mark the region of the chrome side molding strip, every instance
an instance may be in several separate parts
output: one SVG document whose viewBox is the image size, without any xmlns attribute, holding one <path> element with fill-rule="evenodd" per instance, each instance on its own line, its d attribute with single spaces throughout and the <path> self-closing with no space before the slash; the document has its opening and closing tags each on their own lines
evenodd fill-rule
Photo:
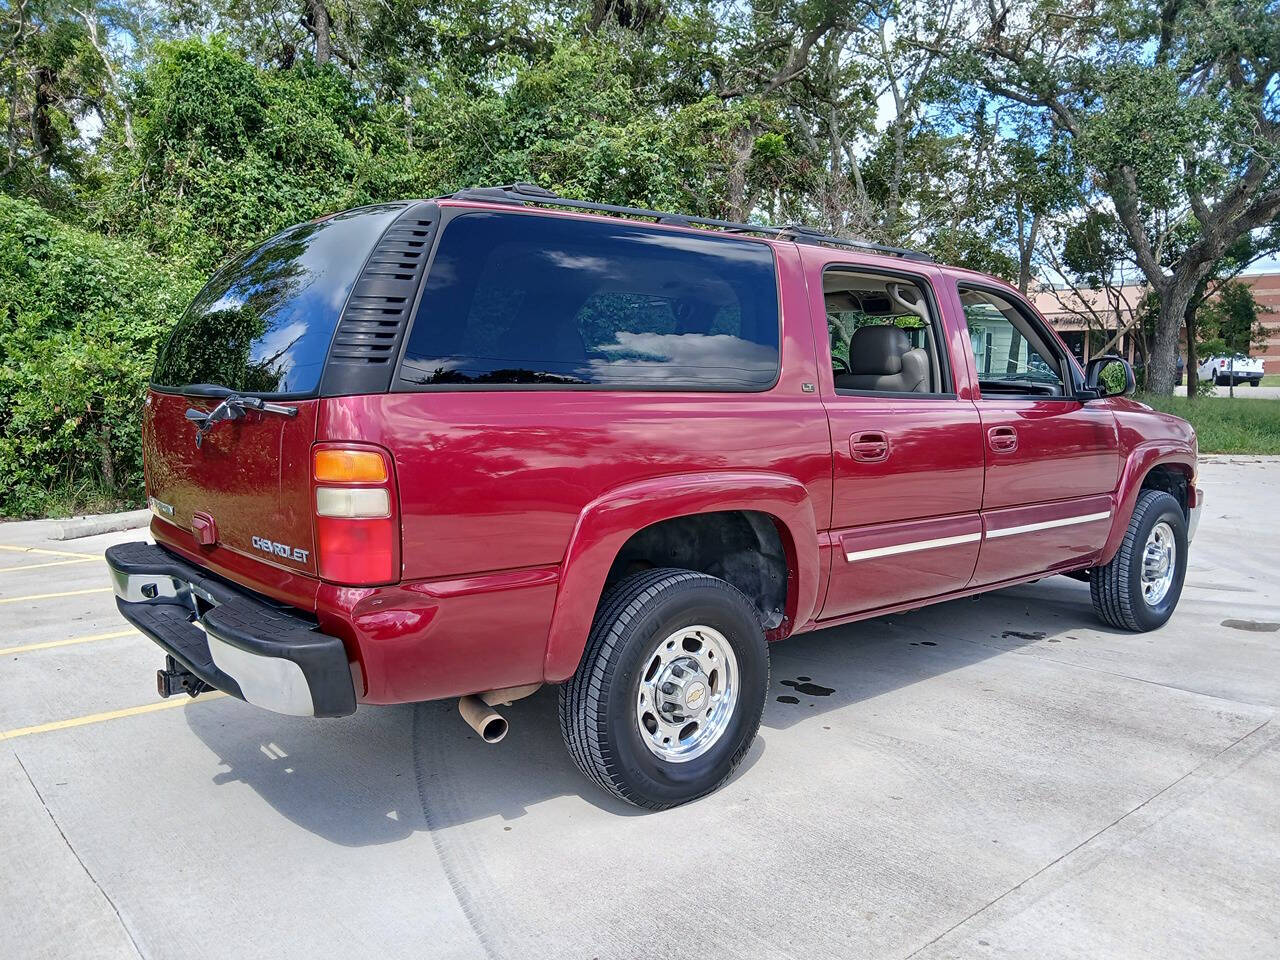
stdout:
<svg viewBox="0 0 1280 960">
<path fill-rule="evenodd" d="M 979 541 L 984 537 L 983 533 L 975 532 L 966 534 L 845 552 L 846 561 L 853 562 Z M 989 530 L 985 534 L 986 539 L 993 539 L 1102 520 L 1111 518 L 1111 510 L 1022 525 Z"/>
<path fill-rule="evenodd" d="M 846 551 L 846 560 L 850 562 L 905 553 L 979 541 L 982 535 L 978 532 L 973 533 L 893 545 L 856 551 Z"/>
<path fill-rule="evenodd" d="M 987 531 L 986 538 L 991 539 L 1072 525 L 1107 519 L 1111 516 L 1111 510 L 1024 525 L 991 530 Z"/>
</svg>

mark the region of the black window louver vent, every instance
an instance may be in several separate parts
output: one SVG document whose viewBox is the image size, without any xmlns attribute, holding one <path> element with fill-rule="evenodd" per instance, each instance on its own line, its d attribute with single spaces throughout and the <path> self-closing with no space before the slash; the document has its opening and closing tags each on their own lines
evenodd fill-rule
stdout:
<svg viewBox="0 0 1280 960">
<path fill-rule="evenodd" d="M 370 255 L 351 293 L 332 341 L 322 391 L 326 396 L 386 391 L 391 374 L 429 255 L 434 232 L 439 220 L 439 206 L 428 201 L 411 205 L 386 231 Z"/>
</svg>

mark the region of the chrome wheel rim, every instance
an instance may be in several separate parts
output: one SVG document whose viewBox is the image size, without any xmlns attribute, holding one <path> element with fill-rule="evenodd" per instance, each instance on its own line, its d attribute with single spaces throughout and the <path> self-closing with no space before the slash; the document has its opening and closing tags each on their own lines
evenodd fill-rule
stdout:
<svg viewBox="0 0 1280 960">
<path fill-rule="evenodd" d="M 720 740 L 729 726 L 736 707 L 740 683 L 736 658 L 731 645 L 722 633 L 705 625 L 692 625 L 671 634 L 660 641 L 643 662 L 635 702 L 636 723 L 642 740 L 652 754 L 668 762 L 687 762 L 707 752 Z"/>
<path fill-rule="evenodd" d="M 1168 593 L 1172 585 L 1176 567 L 1176 545 L 1172 528 L 1167 522 L 1161 521 L 1154 526 L 1149 534 L 1143 551 L 1141 584 L 1144 601 L 1149 606 L 1158 605 Z"/>
</svg>

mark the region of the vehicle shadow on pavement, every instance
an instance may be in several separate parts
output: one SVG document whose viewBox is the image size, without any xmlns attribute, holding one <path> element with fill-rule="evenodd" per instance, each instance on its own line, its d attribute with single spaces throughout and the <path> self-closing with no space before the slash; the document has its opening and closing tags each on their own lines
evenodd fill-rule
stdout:
<svg viewBox="0 0 1280 960">
<path fill-rule="evenodd" d="M 1093 614 L 1087 585 L 1064 577 L 1053 577 L 1039 582 L 932 605 L 907 612 L 806 633 L 771 646 L 771 686 L 763 723 L 766 728 L 783 730 L 806 719 L 997 656 L 1037 645 L 1076 640 L 1082 632 L 1125 635 L 1101 623 Z"/>
<path fill-rule="evenodd" d="M 586 779 L 572 763 L 561 740 L 556 712 L 556 688 L 550 686 L 501 710 L 510 722 L 510 734 L 498 745 L 485 744 L 458 716 L 454 701 L 362 708 L 352 717 L 337 721 L 288 718 L 228 700 L 184 712 L 189 726 L 227 768 L 215 780 L 216 784 L 245 783 L 282 815 L 307 830 L 343 846 L 363 846 L 395 842 L 423 829 L 434 831 L 486 818 L 519 819 L 533 806 L 574 794 L 596 807 L 621 816 L 650 815 L 607 795 Z M 796 724 L 906 686 L 1038 643 L 1085 630 L 1099 632 L 1084 585 L 1058 577 L 1056 582 L 1025 586 L 802 635 L 772 646 L 772 678 L 762 726 L 782 732 Z M 764 753 L 766 738 L 760 737 L 734 776 L 743 777 Z M 770 738 L 771 748 L 786 749 L 785 739 Z"/>
</svg>

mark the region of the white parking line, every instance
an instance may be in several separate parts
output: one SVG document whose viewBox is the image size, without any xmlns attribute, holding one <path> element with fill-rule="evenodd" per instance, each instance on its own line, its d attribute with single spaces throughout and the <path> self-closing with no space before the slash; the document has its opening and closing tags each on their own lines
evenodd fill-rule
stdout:
<svg viewBox="0 0 1280 960">
<path fill-rule="evenodd" d="M 24 564 L 13 566 L 0 567 L 0 573 L 15 572 L 67 565 L 94 562 L 101 558 L 77 558 L 75 559 L 65 559 L 32 564 Z"/>
<path fill-rule="evenodd" d="M 0 647 L 0 656 L 34 651 L 65 646 L 130 636 L 142 636 L 137 630 L 123 630 L 43 642 L 33 643 L 10 647 Z"/>
<path fill-rule="evenodd" d="M 85 559 L 101 559 L 102 555 L 25 546 L 9 545 L 0 544 L 0 551 L 4 551 L 44 555 Z"/>
<path fill-rule="evenodd" d="M 176 697 L 134 707 L 83 716 L 0 732 L 0 741 L 96 723 L 168 709 L 186 706 L 195 701 L 188 697 Z M 222 698 L 227 695 L 219 691 L 213 691 L 199 695 L 201 700 Z"/>
<path fill-rule="evenodd" d="M 0 598 L 0 604 L 6 604 L 81 595 L 109 592 L 113 592 L 113 587 L 90 588 L 67 591 L 4 598 Z"/>
</svg>

